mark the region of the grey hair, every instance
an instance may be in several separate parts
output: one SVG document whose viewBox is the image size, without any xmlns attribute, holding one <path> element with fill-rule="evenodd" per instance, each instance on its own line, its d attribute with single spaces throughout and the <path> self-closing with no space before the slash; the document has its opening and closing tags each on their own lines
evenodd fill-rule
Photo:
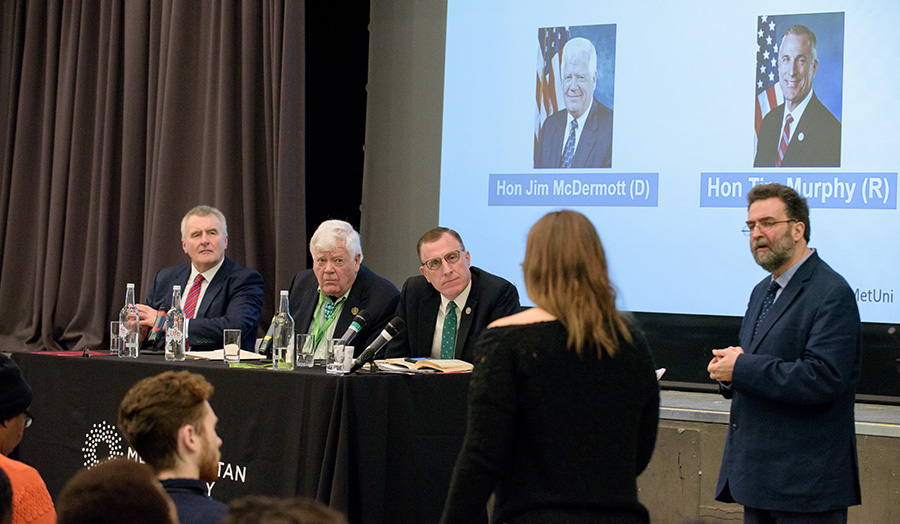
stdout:
<svg viewBox="0 0 900 524">
<path fill-rule="evenodd" d="M 182 219 L 180 228 L 182 241 L 186 238 L 186 224 L 188 219 L 192 216 L 198 216 L 200 217 L 212 215 L 216 217 L 221 222 L 223 231 L 221 232 L 223 236 L 227 236 L 227 222 L 223 213 L 215 207 L 205 205 L 201 205 L 193 208 L 186 213 Z"/>
<path fill-rule="evenodd" d="M 360 261 L 362 261 L 362 253 L 360 237 L 358 232 L 348 222 L 340 220 L 327 220 L 320 224 L 310 240 L 310 253 L 314 256 L 316 252 L 331 251 L 338 247 L 339 241 L 343 243 L 343 247 L 349 252 L 351 258 L 354 259 L 357 253 L 360 255 Z"/>
<path fill-rule="evenodd" d="M 797 24 L 792 26 L 786 30 L 782 38 L 782 46 L 785 37 L 790 34 L 807 37 L 810 44 L 812 56 L 813 60 L 817 60 L 817 40 L 814 32 L 804 25 Z"/>
<path fill-rule="evenodd" d="M 588 39 L 581 37 L 577 37 L 568 41 L 564 46 L 562 60 L 563 68 L 565 68 L 565 64 L 571 59 L 575 58 L 578 54 L 585 53 L 588 57 L 588 66 L 591 72 L 597 74 L 597 52 L 593 43 Z"/>
</svg>

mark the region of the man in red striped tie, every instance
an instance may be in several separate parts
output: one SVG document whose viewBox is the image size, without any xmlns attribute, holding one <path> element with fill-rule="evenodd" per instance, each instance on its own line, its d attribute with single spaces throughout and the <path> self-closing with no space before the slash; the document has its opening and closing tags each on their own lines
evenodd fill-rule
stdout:
<svg viewBox="0 0 900 524">
<path fill-rule="evenodd" d="M 760 126 L 754 167 L 840 167 L 841 124 L 819 100 L 813 90 L 813 81 L 818 68 L 816 35 L 804 25 L 794 25 L 785 32 L 778 50 L 778 66 L 779 82 L 784 99 L 783 103 L 766 114 Z"/>
<path fill-rule="evenodd" d="M 172 285 L 182 285 L 182 306 L 186 319 L 185 332 L 190 349 L 197 351 L 221 349 L 223 329 L 240 329 L 243 349 L 253 351 L 257 335 L 257 327 L 261 311 L 264 285 L 262 276 L 256 271 L 242 266 L 225 256 L 228 240 L 226 217 L 218 209 L 208 206 L 199 206 L 190 210 L 181 221 L 182 247 L 191 262 L 163 269 L 155 276 L 144 304 L 136 305 L 141 313 L 142 336 L 146 335 L 156 319 L 158 308 L 171 308 Z M 156 343 L 161 347 L 165 337 L 158 337 Z"/>
</svg>

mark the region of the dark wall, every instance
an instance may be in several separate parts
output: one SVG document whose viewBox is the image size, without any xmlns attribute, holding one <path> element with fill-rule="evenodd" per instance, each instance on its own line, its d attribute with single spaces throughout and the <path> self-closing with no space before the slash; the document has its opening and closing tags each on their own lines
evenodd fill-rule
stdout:
<svg viewBox="0 0 900 524">
<path fill-rule="evenodd" d="M 369 0 L 343 1 L 337 10 L 332 2 L 306 1 L 306 156 L 307 160 L 306 197 L 307 238 L 311 237 L 321 221 L 332 218 L 346 220 L 359 231 L 364 155 L 369 43 Z"/>
<path fill-rule="evenodd" d="M 653 352 L 656 365 L 668 369 L 660 383 L 666 389 L 715 392 L 718 387 L 709 378 L 706 368 L 711 358 L 711 350 L 728 345 L 737 345 L 741 317 L 647 313 L 634 313 Z M 900 371 L 897 360 L 900 355 L 900 334 L 895 335 L 889 334 L 889 324 L 863 323 L 863 347 L 862 370 L 857 392 L 857 401 L 900 404 Z"/>
</svg>

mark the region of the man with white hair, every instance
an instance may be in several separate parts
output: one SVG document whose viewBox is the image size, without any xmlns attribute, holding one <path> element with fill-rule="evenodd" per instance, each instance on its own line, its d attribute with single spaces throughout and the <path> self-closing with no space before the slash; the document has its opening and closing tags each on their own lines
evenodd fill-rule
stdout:
<svg viewBox="0 0 900 524">
<path fill-rule="evenodd" d="M 582 37 L 570 39 L 564 46 L 562 60 L 562 84 L 566 108 L 555 113 L 546 119 L 541 129 L 539 142 L 535 154 L 535 168 L 586 168 L 611 167 L 613 111 L 598 101 L 594 96 L 598 73 L 596 48 L 590 40 Z"/>
<path fill-rule="evenodd" d="M 359 312 L 367 311 L 367 324 L 359 332 L 353 344 L 357 355 L 375 340 L 393 316 L 399 302 L 399 291 L 391 282 L 379 276 L 362 264 L 363 256 L 359 234 L 349 223 L 339 220 L 327 220 L 319 226 L 310 241 L 310 250 L 313 260 L 313 268 L 298 272 L 291 280 L 289 298 L 296 333 L 308 333 L 313 337 L 316 349 L 314 359 L 325 359 L 325 339 L 341 337 Z"/>
</svg>

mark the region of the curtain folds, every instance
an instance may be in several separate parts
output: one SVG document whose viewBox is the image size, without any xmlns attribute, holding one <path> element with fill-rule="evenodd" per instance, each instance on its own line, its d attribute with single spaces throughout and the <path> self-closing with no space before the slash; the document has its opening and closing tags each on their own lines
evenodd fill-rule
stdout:
<svg viewBox="0 0 900 524">
<path fill-rule="evenodd" d="M 187 261 L 180 244 L 180 217 L 196 204 L 213 204 L 228 217 L 228 256 L 261 272 L 267 281 L 262 325 L 272 316 L 277 287 L 286 287 L 293 273 L 305 265 L 304 173 L 304 3 L 267 0 L 199 1 L 110 0 L 33 2 L 5 0 L 0 8 L 0 286 L 0 350 L 102 348 L 108 341 L 108 322 L 118 316 L 127 282 L 135 282 L 142 298 L 154 274 L 163 267 Z"/>
</svg>

